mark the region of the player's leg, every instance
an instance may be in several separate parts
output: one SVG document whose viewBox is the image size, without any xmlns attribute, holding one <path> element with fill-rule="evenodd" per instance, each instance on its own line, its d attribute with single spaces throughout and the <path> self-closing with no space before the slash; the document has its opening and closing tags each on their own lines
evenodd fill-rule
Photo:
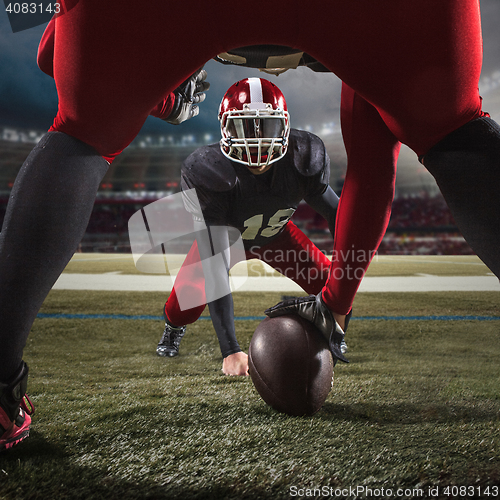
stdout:
<svg viewBox="0 0 500 500">
<path fill-rule="evenodd" d="M 90 147 L 78 140 L 57 132 L 53 132 L 46 135 L 34 149 L 21 168 L 11 193 L 0 237 L 0 346 L 0 381 L 10 378 L 21 364 L 22 353 L 28 332 L 44 299 L 75 251 L 87 227 L 98 186 L 109 164 Z"/>
<path fill-rule="evenodd" d="M 0 238 L 0 386 L 5 386 L 0 395 L 0 415 L 4 412 L 0 426 L 0 447 L 18 443 L 29 434 L 30 417 L 27 408 L 23 408 L 23 392 L 12 402 L 17 404 L 15 412 L 7 403 L 12 381 L 23 366 L 22 355 L 28 333 L 43 301 L 76 249 L 87 227 L 98 186 L 108 166 L 107 162 L 90 147 L 78 140 L 57 132 L 46 135 L 28 157 L 17 176 L 6 212 Z M 8 416 L 14 424 L 8 431 L 5 420 Z M 25 387 L 27 381 L 27 369 L 22 380 Z"/>
<path fill-rule="evenodd" d="M 165 329 L 156 349 L 157 355 L 170 357 L 175 356 L 179 353 L 180 343 L 186 331 L 186 325 L 193 323 L 199 318 L 206 306 L 205 283 L 202 264 L 200 258 L 197 243 L 194 242 L 183 263 L 177 275 L 174 286 L 165 304 L 163 312 L 165 321 Z M 197 304 L 192 307 L 186 307 L 186 301 L 190 304 Z"/>
<path fill-rule="evenodd" d="M 479 5 L 478 0 L 442 1 L 438 7 L 433 3 L 435 24 L 430 26 L 432 31 L 425 30 L 425 51 L 418 47 L 424 58 L 437 50 L 433 67 L 425 66 L 418 80 L 419 90 L 413 89 L 413 95 L 406 91 L 402 95 L 411 105 L 407 116 L 391 120 L 382 114 L 389 126 L 402 131 L 397 135 L 422 156 L 422 162 L 434 176 L 451 210 L 458 227 L 472 248 L 496 275 L 500 278 L 500 259 L 498 251 L 500 243 L 500 201 L 498 194 L 500 187 L 500 126 L 482 113 L 478 87 L 482 55 L 481 31 Z M 433 123 L 426 134 L 422 133 L 418 121 L 423 112 Z M 428 46 L 429 37 L 440 41 L 436 45 Z M 425 107 L 418 109 L 424 101 Z"/>
<path fill-rule="evenodd" d="M 197 320 L 202 313 L 206 305 L 205 288 L 205 281 L 201 261 L 196 240 L 191 247 L 179 271 L 175 280 L 175 284 L 165 304 L 164 313 L 167 319 L 174 325 L 185 325 L 193 323 Z M 185 301 L 181 299 L 182 305 L 179 301 L 179 296 L 188 300 Z M 192 303 L 193 307 L 189 307 Z"/>
<path fill-rule="evenodd" d="M 400 144 L 384 123 L 376 109 L 344 83 L 342 90 L 342 100 L 341 117 L 344 141 L 348 160 L 346 176 L 338 207 L 335 238 L 333 249 L 330 275 L 323 291 L 323 299 L 330 309 L 337 314 L 348 314 L 361 281 L 383 238 L 390 218 L 396 175 L 396 167 Z"/>
<path fill-rule="evenodd" d="M 325 255 L 294 223 L 290 221 L 276 240 L 252 253 L 253 257 L 257 256 L 276 270 L 296 283 L 307 293 L 314 296 L 321 292 L 329 275 L 330 261 Z M 345 332 L 353 310 L 349 310 L 347 315 L 334 313 L 335 319 Z M 340 348 L 342 353 L 347 352 L 347 345 L 343 339 Z"/>
<path fill-rule="evenodd" d="M 500 258 L 497 250 L 500 242 L 500 201 L 497 195 L 500 184 L 500 137 L 498 125 L 482 113 L 478 85 L 482 60 L 482 45 L 479 0 L 457 0 L 402 2 L 389 0 L 382 7 L 376 2 L 343 2 L 334 21 L 325 17 L 314 24 L 314 30 L 321 32 L 329 30 L 329 46 L 322 49 L 320 40 L 312 38 L 310 52 L 330 68 L 345 82 L 376 107 L 388 127 L 399 140 L 412 148 L 422 158 L 423 163 L 435 177 L 460 229 L 471 246 L 496 275 L 500 277 Z M 339 44 L 344 48 L 342 55 L 331 48 Z"/>
<path fill-rule="evenodd" d="M 178 63 L 179 70 L 165 80 L 155 78 L 158 66 L 168 75 L 158 59 L 158 53 L 150 54 L 156 46 L 148 36 L 148 24 L 142 25 L 143 38 L 135 31 L 141 20 L 142 7 L 114 3 L 116 12 L 101 12 L 104 7 L 109 9 L 111 3 L 80 1 L 76 7 L 56 20 L 54 74 L 59 94 L 59 111 L 52 129 L 34 149 L 22 167 L 12 191 L 0 239 L 0 383 L 7 385 L 16 375 L 22 365 L 22 354 L 30 328 L 45 297 L 73 254 L 85 231 L 99 184 L 108 167 L 106 159 L 112 159 L 131 141 L 142 125 L 152 107 L 189 75 L 189 69 L 197 70 L 197 56 L 188 57 L 189 63 Z M 151 47 L 139 45 L 142 39 Z M 156 24 L 166 28 L 159 18 Z M 6 409 L 0 400 L 2 411 Z"/>
<path fill-rule="evenodd" d="M 329 33 L 327 46 L 322 47 L 326 39 L 311 37 L 309 52 L 328 67 L 376 109 L 394 137 L 407 144 L 419 155 L 424 155 L 424 162 L 436 177 L 462 231 L 480 257 L 498 274 L 499 259 L 498 255 L 500 208 L 498 199 L 499 179 L 497 168 L 499 161 L 499 135 L 495 124 L 483 118 L 477 86 L 481 67 L 481 42 L 479 4 L 477 0 L 457 0 L 402 2 L 388 0 L 382 6 L 376 2 L 343 2 L 336 18 L 324 16 L 311 24 L 316 32 Z M 296 306 L 330 337 L 332 351 L 341 359 L 338 350 L 340 335 L 335 339 L 335 328 L 324 305 L 317 301 L 314 306 L 307 301 Z M 333 273 L 322 295 L 330 310 L 343 306 L 347 310 L 352 293 L 348 291 L 346 301 L 342 297 L 344 289 L 331 293 L 330 288 L 336 277 Z M 343 216 L 349 213 L 342 200 L 346 191 L 356 194 L 357 184 L 346 179 L 339 208 L 336 236 L 342 234 L 341 220 L 352 224 L 358 220 Z M 371 177 L 359 179 L 360 184 L 375 179 L 374 186 L 392 189 L 393 175 L 391 161 L 387 170 L 382 169 L 386 182 L 377 182 L 378 169 L 373 169 Z M 280 314 L 290 308 L 279 306 L 268 311 L 270 315 Z M 304 12 L 304 24 L 312 21 L 310 9 Z M 485 200 L 470 203 L 467 192 Z M 377 221 L 379 236 L 386 221 L 382 213 L 382 220 Z M 474 224 L 479 225 L 481 234 L 475 234 Z M 335 46 L 342 47 L 343 51 L 334 51 Z M 350 247 L 348 239 L 341 246 Z M 337 268 L 345 272 L 346 265 Z M 382 195 L 388 199 L 388 192 Z"/>
<path fill-rule="evenodd" d="M 461 232 L 470 246 L 496 276 L 500 278 L 500 159 L 500 127 L 496 122 L 486 116 L 472 121 L 450 134 L 423 156 L 422 162 L 433 175 L 448 205 Z"/>
<path fill-rule="evenodd" d="M 6 216 L 0 244 L 0 281 L 2 285 L 0 300 L 0 381 L 9 380 L 20 365 L 22 353 L 30 327 L 43 300 L 74 251 L 84 232 L 99 183 L 107 168 L 104 158 L 111 160 L 135 137 L 152 108 L 166 95 L 210 58 L 223 50 L 223 42 L 212 42 L 219 39 L 216 24 L 206 22 L 215 11 L 209 4 L 193 9 L 188 2 L 174 5 L 158 0 L 139 5 L 129 2 L 86 0 L 77 3 L 75 7 L 56 20 L 54 59 L 54 72 L 59 98 L 59 109 L 51 131 L 32 152 L 16 182 Z M 264 28 L 256 29 L 251 23 L 243 29 L 231 32 L 234 39 L 225 41 L 230 47 L 257 41 Z M 228 22 L 231 16 L 230 12 L 224 11 Z M 189 20 L 187 24 L 176 19 Z"/>
<path fill-rule="evenodd" d="M 269 244 L 258 248 L 252 248 L 251 252 L 247 254 L 250 258 L 258 258 L 268 264 L 281 274 L 289 278 L 299 285 L 306 293 L 315 295 L 321 291 L 329 273 L 330 261 L 325 255 L 291 220 L 286 225 L 278 238 Z"/>
<path fill-rule="evenodd" d="M 344 334 L 355 295 L 366 270 L 376 251 L 388 224 L 393 196 L 396 170 L 396 163 L 400 144 L 384 123 L 376 109 L 345 85 L 342 96 L 342 122 L 348 160 L 348 167 L 345 181 L 338 207 L 331 267 L 328 279 L 322 291 L 315 296 L 288 300 L 265 311 L 270 317 L 295 312 L 316 325 L 328 340 L 334 359 L 347 360 L 343 355 L 345 351 Z"/>
<path fill-rule="evenodd" d="M 132 141 L 153 107 L 187 77 L 220 51 L 210 43 L 198 43 L 214 27 L 203 14 L 198 15 L 187 3 L 176 4 L 174 15 L 171 3 L 155 1 L 139 6 L 133 3 L 86 1 L 78 2 L 74 8 L 56 20 L 54 59 L 54 72 L 59 98 L 59 109 L 50 133 L 34 151 L 23 168 L 25 174 L 18 177 L 6 218 L 2 239 L 0 277 L 5 297 L 0 314 L 0 380 L 8 380 L 18 368 L 30 326 L 47 293 L 71 257 L 84 232 L 99 183 L 107 168 L 106 159 L 110 161 Z M 176 23 L 177 19 L 188 19 L 189 23 Z M 24 218 L 21 213 L 29 213 L 29 218 Z M 21 203 L 24 211 L 17 210 Z"/>
<path fill-rule="evenodd" d="M 424 89 L 432 90 L 432 99 L 439 114 L 449 117 L 457 116 L 450 125 L 434 132 L 433 140 L 414 148 L 422 157 L 422 162 L 434 176 L 459 228 L 471 247 L 496 275 L 500 278 L 500 199 L 498 195 L 500 188 L 500 126 L 481 112 L 478 91 L 478 82 L 481 65 L 481 39 L 479 2 L 474 0 L 462 0 L 458 2 L 449 2 L 448 24 L 441 26 L 441 33 L 446 29 L 441 46 L 450 51 L 447 67 L 443 63 L 437 75 L 423 75 L 420 81 Z M 420 98 L 415 100 L 415 107 L 419 104 Z M 443 100 L 446 94 L 451 97 Z"/>
</svg>

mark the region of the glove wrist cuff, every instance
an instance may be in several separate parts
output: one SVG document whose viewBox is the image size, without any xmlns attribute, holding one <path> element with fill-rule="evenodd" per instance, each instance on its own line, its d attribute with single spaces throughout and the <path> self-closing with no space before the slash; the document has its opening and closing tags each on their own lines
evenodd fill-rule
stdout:
<svg viewBox="0 0 500 500">
<path fill-rule="evenodd" d="M 177 120 L 179 117 L 181 113 L 182 109 L 182 99 L 180 95 L 179 94 L 175 94 L 175 98 L 172 109 L 168 117 L 164 118 L 164 122 L 165 121 L 172 124 L 178 124 Z"/>
</svg>

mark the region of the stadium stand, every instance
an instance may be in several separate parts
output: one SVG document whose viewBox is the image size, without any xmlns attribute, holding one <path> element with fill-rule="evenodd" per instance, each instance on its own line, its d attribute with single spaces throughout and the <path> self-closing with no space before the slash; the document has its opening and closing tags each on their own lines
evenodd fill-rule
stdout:
<svg viewBox="0 0 500 500">
<path fill-rule="evenodd" d="M 128 233 L 128 221 L 132 214 L 154 201 L 179 191 L 180 170 L 182 162 L 202 141 L 190 135 L 177 137 L 163 136 L 151 137 L 139 136 L 113 163 L 102 182 L 86 234 L 80 245 L 80 252 L 130 252 Z M 379 254 L 474 254 L 458 231 L 446 203 L 440 194 L 432 195 L 423 193 L 399 196 L 394 201 L 390 224 L 379 250 Z M 31 150 L 43 133 L 5 128 L 0 131 L 0 222 L 4 215 L 10 190 L 20 167 Z M 325 220 L 302 202 L 292 219 L 316 244 L 319 248 L 327 253 L 331 251 L 331 240 Z M 336 148 L 329 152 L 332 162 L 332 178 L 336 178 L 335 190 L 339 192 L 341 186 L 338 182 L 342 168 L 343 156 Z M 211 138 L 207 137 L 207 142 L 212 142 Z"/>
</svg>

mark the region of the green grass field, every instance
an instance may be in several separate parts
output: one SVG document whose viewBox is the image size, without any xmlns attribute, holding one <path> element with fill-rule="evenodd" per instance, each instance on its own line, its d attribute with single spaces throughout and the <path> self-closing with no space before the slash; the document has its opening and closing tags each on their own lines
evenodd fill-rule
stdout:
<svg viewBox="0 0 500 500">
<path fill-rule="evenodd" d="M 491 274 L 488 268 L 475 256 L 402 256 L 376 255 L 368 268 L 367 276 L 409 276 L 421 273 L 443 276 L 478 276 Z M 132 256 L 128 254 L 92 254 L 80 253 L 75 255 L 64 271 L 68 273 L 107 273 L 132 274 L 142 274 L 135 268 Z M 279 275 L 269 267 L 257 261 L 249 261 L 253 263 L 247 267 L 246 271 L 249 276 L 256 275 L 261 276 L 266 274 L 273 275 Z M 173 262 L 173 273 L 182 263 L 182 258 L 177 256 L 169 256 L 169 262 Z M 240 263 L 232 269 L 232 273 L 238 275 L 241 271 L 241 267 L 245 265 Z"/>
<path fill-rule="evenodd" d="M 42 309 L 48 317 L 37 319 L 24 352 L 30 368 L 29 393 L 36 407 L 30 439 L 0 456 L 0 499 L 137 499 L 426 498 L 498 498 L 500 481 L 500 292 L 359 293 L 347 337 L 351 363 L 335 368 L 335 384 L 323 408 L 312 418 L 289 417 L 275 412 L 260 399 L 249 379 L 222 376 L 220 350 L 210 321 L 204 318 L 189 327 L 178 358 L 162 359 L 154 351 L 163 329 L 160 313 L 166 295 L 156 293 L 52 290 Z M 474 257 L 434 257 L 378 258 L 369 270 L 371 275 L 410 275 L 420 273 L 451 275 L 486 275 L 489 271 Z M 91 258 L 80 253 L 68 267 L 67 272 L 134 272 L 126 257 Z M 262 316 L 264 309 L 280 300 L 280 293 L 235 293 L 235 316 Z M 237 320 L 238 340 L 246 350 L 258 320 Z M 54 314 L 123 315 L 123 319 L 61 318 Z M 432 316 L 480 316 L 477 320 L 433 320 Z M 153 315 L 159 319 L 130 319 L 137 315 Z M 407 316 L 428 316 L 432 318 L 412 320 Z M 362 319 L 375 316 L 395 319 Z"/>
</svg>

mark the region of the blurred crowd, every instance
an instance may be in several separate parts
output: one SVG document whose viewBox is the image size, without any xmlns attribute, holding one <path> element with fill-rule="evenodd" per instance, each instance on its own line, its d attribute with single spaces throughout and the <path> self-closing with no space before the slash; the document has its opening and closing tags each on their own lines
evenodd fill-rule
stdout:
<svg viewBox="0 0 500 500">
<path fill-rule="evenodd" d="M 392 213 L 389 226 L 379 250 L 378 254 L 407 255 L 427 254 L 438 255 L 461 255 L 474 254 L 458 231 L 451 214 L 443 198 L 439 195 L 431 197 L 423 193 L 423 195 L 396 198 L 393 203 Z M 98 197 L 84 238 L 80 246 L 80 251 L 95 252 L 130 252 L 128 233 L 128 221 L 133 214 L 155 200 L 149 197 Z M 326 221 L 303 202 L 298 208 L 292 219 L 302 230 L 308 234 L 318 247 L 326 253 L 330 253 L 332 249 L 331 240 Z M 0 220 L 3 220 L 7 199 L 0 201 Z"/>
</svg>

